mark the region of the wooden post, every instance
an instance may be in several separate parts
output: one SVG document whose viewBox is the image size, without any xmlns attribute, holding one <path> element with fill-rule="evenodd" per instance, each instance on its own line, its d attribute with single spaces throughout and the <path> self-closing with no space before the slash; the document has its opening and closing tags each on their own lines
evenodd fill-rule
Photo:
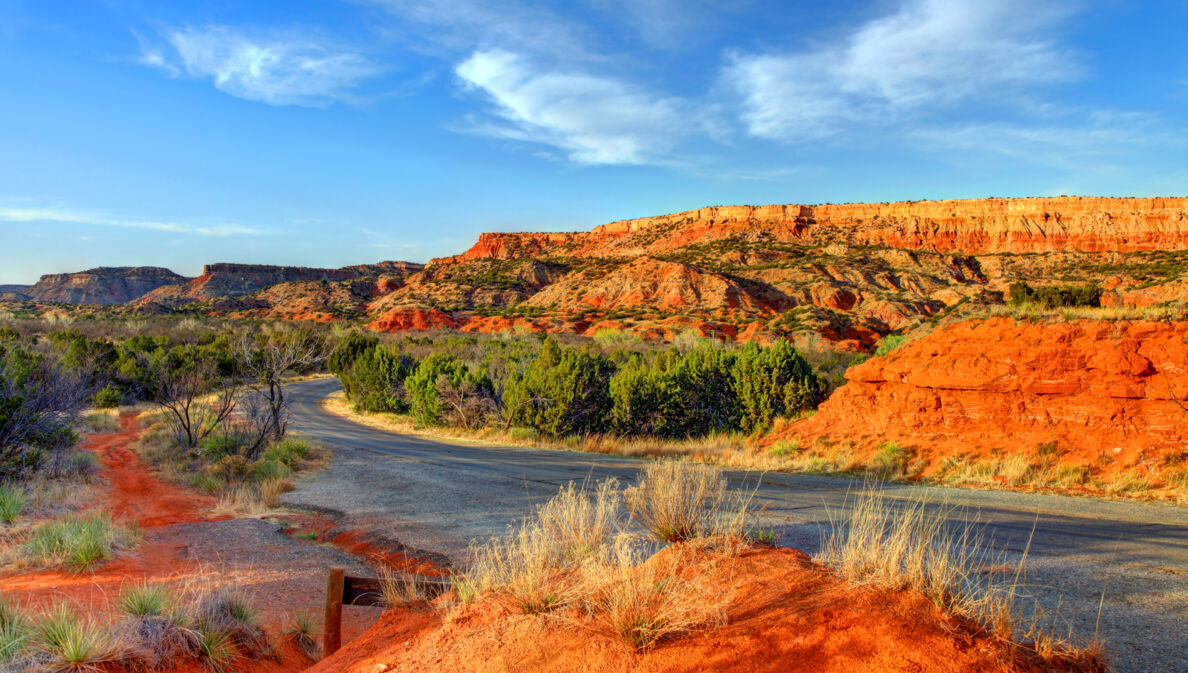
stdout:
<svg viewBox="0 0 1188 673">
<path fill-rule="evenodd" d="M 341 645 L 341 621 L 344 587 L 344 567 L 334 566 L 329 569 L 325 602 L 325 608 L 323 624 L 323 656 L 329 656 L 338 650 Z"/>
</svg>

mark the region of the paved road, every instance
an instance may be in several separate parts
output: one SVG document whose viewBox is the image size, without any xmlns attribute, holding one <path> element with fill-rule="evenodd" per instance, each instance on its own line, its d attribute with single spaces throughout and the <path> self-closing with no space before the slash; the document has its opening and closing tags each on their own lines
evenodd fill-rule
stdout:
<svg viewBox="0 0 1188 673">
<path fill-rule="evenodd" d="M 1006 492 L 892 485 L 885 487 L 892 498 L 906 500 L 925 496 L 954 506 L 953 517 L 979 520 L 998 549 L 1021 551 L 1035 527 L 1028 564 L 1029 593 L 1078 633 L 1093 634 L 1100 595 L 1106 593 L 1101 632 L 1108 642 L 1119 671 L 1188 671 L 1188 654 L 1180 643 L 1188 629 L 1188 508 Z M 371 428 L 326 412 L 322 399 L 340 389 L 336 380 L 322 379 L 292 384 L 289 393 L 292 404 L 291 429 L 336 447 L 335 460 L 326 472 L 300 484 L 285 502 L 332 511 L 344 517 L 345 525 L 378 529 L 409 547 L 463 562 L 468 542 L 498 533 L 569 481 L 613 477 L 629 484 L 638 472 L 641 461 L 595 454 L 440 442 Z M 842 509 L 855 483 L 837 478 L 737 471 L 727 473 L 731 483 L 755 488 L 766 518 L 781 531 L 783 544 L 814 552 L 831 513 Z"/>
</svg>

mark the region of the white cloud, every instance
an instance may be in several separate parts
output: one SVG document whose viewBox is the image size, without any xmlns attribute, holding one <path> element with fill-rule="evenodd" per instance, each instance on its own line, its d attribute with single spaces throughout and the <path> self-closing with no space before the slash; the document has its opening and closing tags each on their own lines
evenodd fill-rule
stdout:
<svg viewBox="0 0 1188 673">
<path fill-rule="evenodd" d="M 797 140 L 830 135 L 852 122 L 890 119 L 904 114 L 951 107 L 977 99 L 1007 100 L 1039 85 L 1068 80 L 1081 74 L 1074 57 L 1051 40 L 1051 30 L 1069 11 L 1052 3 L 1028 3 L 1021 0 L 970 2 L 955 0 L 908 0 L 891 15 L 868 22 L 834 43 L 801 53 L 733 54 L 723 76 L 743 97 L 742 119 L 751 135 L 770 139 Z"/>
<path fill-rule="evenodd" d="M 364 80 L 379 74 L 382 69 L 360 54 L 324 45 L 309 36 L 296 34 L 252 37 L 224 25 L 170 31 L 165 36 L 180 62 L 180 67 L 142 40 L 140 62 L 177 75 L 183 70 L 192 77 L 212 79 L 216 88 L 235 97 L 277 105 L 323 106 L 335 101 L 352 101 L 356 99 L 352 92 Z"/>
<path fill-rule="evenodd" d="M 477 124 L 474 130 L 493 136 L 547 145 L 564 151 L 571 160 L 587 164 L 630 164 L 663 163 L 677 140 L 694 130 L 698 124 L 683 100 L 657 96 L 614 78 L 571 72 L 555 72 L 542 69 L 523 56 L 497 50 L 477 52 L 456 68 L 456 73 L 468 87 L 483 91 L 496 105 L 495 113 L 502 121 Z"/>
<path fill-rule="evenodd" d="M 257 228 L 234 225 L 195 225 L 168 221 L 132 220 L 113 218 L 72 210 L 52 208 L 32 208 L 0 207 L 0 221 L 20 223 L 49 222 L 98 226 L 145 229 L 162 232 L 208 236 L 258 235 L 268 233 Z"/>
</svg>

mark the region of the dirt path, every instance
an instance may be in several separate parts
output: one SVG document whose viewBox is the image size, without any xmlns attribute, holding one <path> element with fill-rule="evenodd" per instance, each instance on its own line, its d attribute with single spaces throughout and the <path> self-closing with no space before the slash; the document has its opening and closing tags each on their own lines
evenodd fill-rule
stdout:
<svg viewBox="0 0 1188 673">
<path fill-rule="evenodd" d="M 103 468 L 99 479 L 109 485 L 96 509 L 110 511 L 116 521 L 138 524 L 143 541 L 131 552 L 81 573 L 65 570 L 16 571 L 0 575 L 4 595 L 33 612 L 64 600 L 94 616 L 113 617 L 112 601 L 126 583 L 144 581 L 162 583 L 180 590 L 199 585 L 231 585 L 246 591 L 260 611 L 262 624 L 275 641 L 301 611 L 320 617 L 326 570 L 331 565 L 343 565 L 349 574 L 369 575 L 373 572 L 352 555 L 334 546 L 293 539 L 277 524 L 255 519 L 237 519 L 210 515 L 216 500 L 160 480 L 128 446 L 141 435 L 134 416 L 123 416 L 121 432 L 90 436 L 85 448 L 97 455 Z M 271 673 L 290 673 L 304 669 L 311 663 L 291 647 L 281 647 L 281 662 L 251 662 L 250 670 Z M 344 638 L 348 640 L 363 632 L 380 616 L 378 609 L 349 607 L 344 610 Z"/>
<path fill-rule="evenodd" d="M 162 481 L 149 470 L 128 446 L 141 436 L 136 417 L 130 414 L 121 416 L 122 432 L 92 436 L 85 448 L 95 454 L 104 468 L 104 477 L 109 485 L 107 508 L 116 520 L 125 523 L 137 523 L 141 529 L 198 521 L 223 520 L 230 517 L 215 518 L 208 515 L 216 503 L 213 497 L 183 491 L 176 486 Z"/>
</svg>

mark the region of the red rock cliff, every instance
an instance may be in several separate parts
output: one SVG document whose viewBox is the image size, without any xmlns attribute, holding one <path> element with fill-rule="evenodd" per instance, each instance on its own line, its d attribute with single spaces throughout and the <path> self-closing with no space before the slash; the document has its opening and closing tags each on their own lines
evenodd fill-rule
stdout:
<svg viewBox="0 0 1188 673">
<path fill-rule="evenodd" d="M 734 235 L 754 236 L 759 233 L 778 240 L 804 242 L 839 242 L 975 254 L 1002 252 L 1022 253 L 1063 250 L 1122 251 L 1188 248 L 1188 198 L 1129 198 L 1057 197 L 1049 198 L 983 199 L 857 204 L 738 206 L 717 206 L 666 215 L 613 222 L 584 233 L 482 234 L 478 243 L 463 255 L 438 261 L 533 256 L 567 246 L 573 253 L 593 255 L 629 255 L 660 252 L 697 242 L 706 242 Z"/>
<path fill-rule="evenodd" d="M 916 448 L 933 459 L 960 454 L 1033 453 L 1039 444 L 1055 441 L 1060 448 L 1059 460 L 1089 466 L 1094 470 L 1140 467 L 1165 468 L 1167 456 L 1178 456 L 1188 438 L 1188 411 L 1181 405 L 1188 396 L 1188 323 L 1087 321 L 1041 324 L 1003 318 L 958 323 L 848 370 L 848 383 L 831 395 L 816 415 L 793 426 L 792 433 L 804 437 L 848 438 L 867 448 L 891 439 Z"/>
</svg>

